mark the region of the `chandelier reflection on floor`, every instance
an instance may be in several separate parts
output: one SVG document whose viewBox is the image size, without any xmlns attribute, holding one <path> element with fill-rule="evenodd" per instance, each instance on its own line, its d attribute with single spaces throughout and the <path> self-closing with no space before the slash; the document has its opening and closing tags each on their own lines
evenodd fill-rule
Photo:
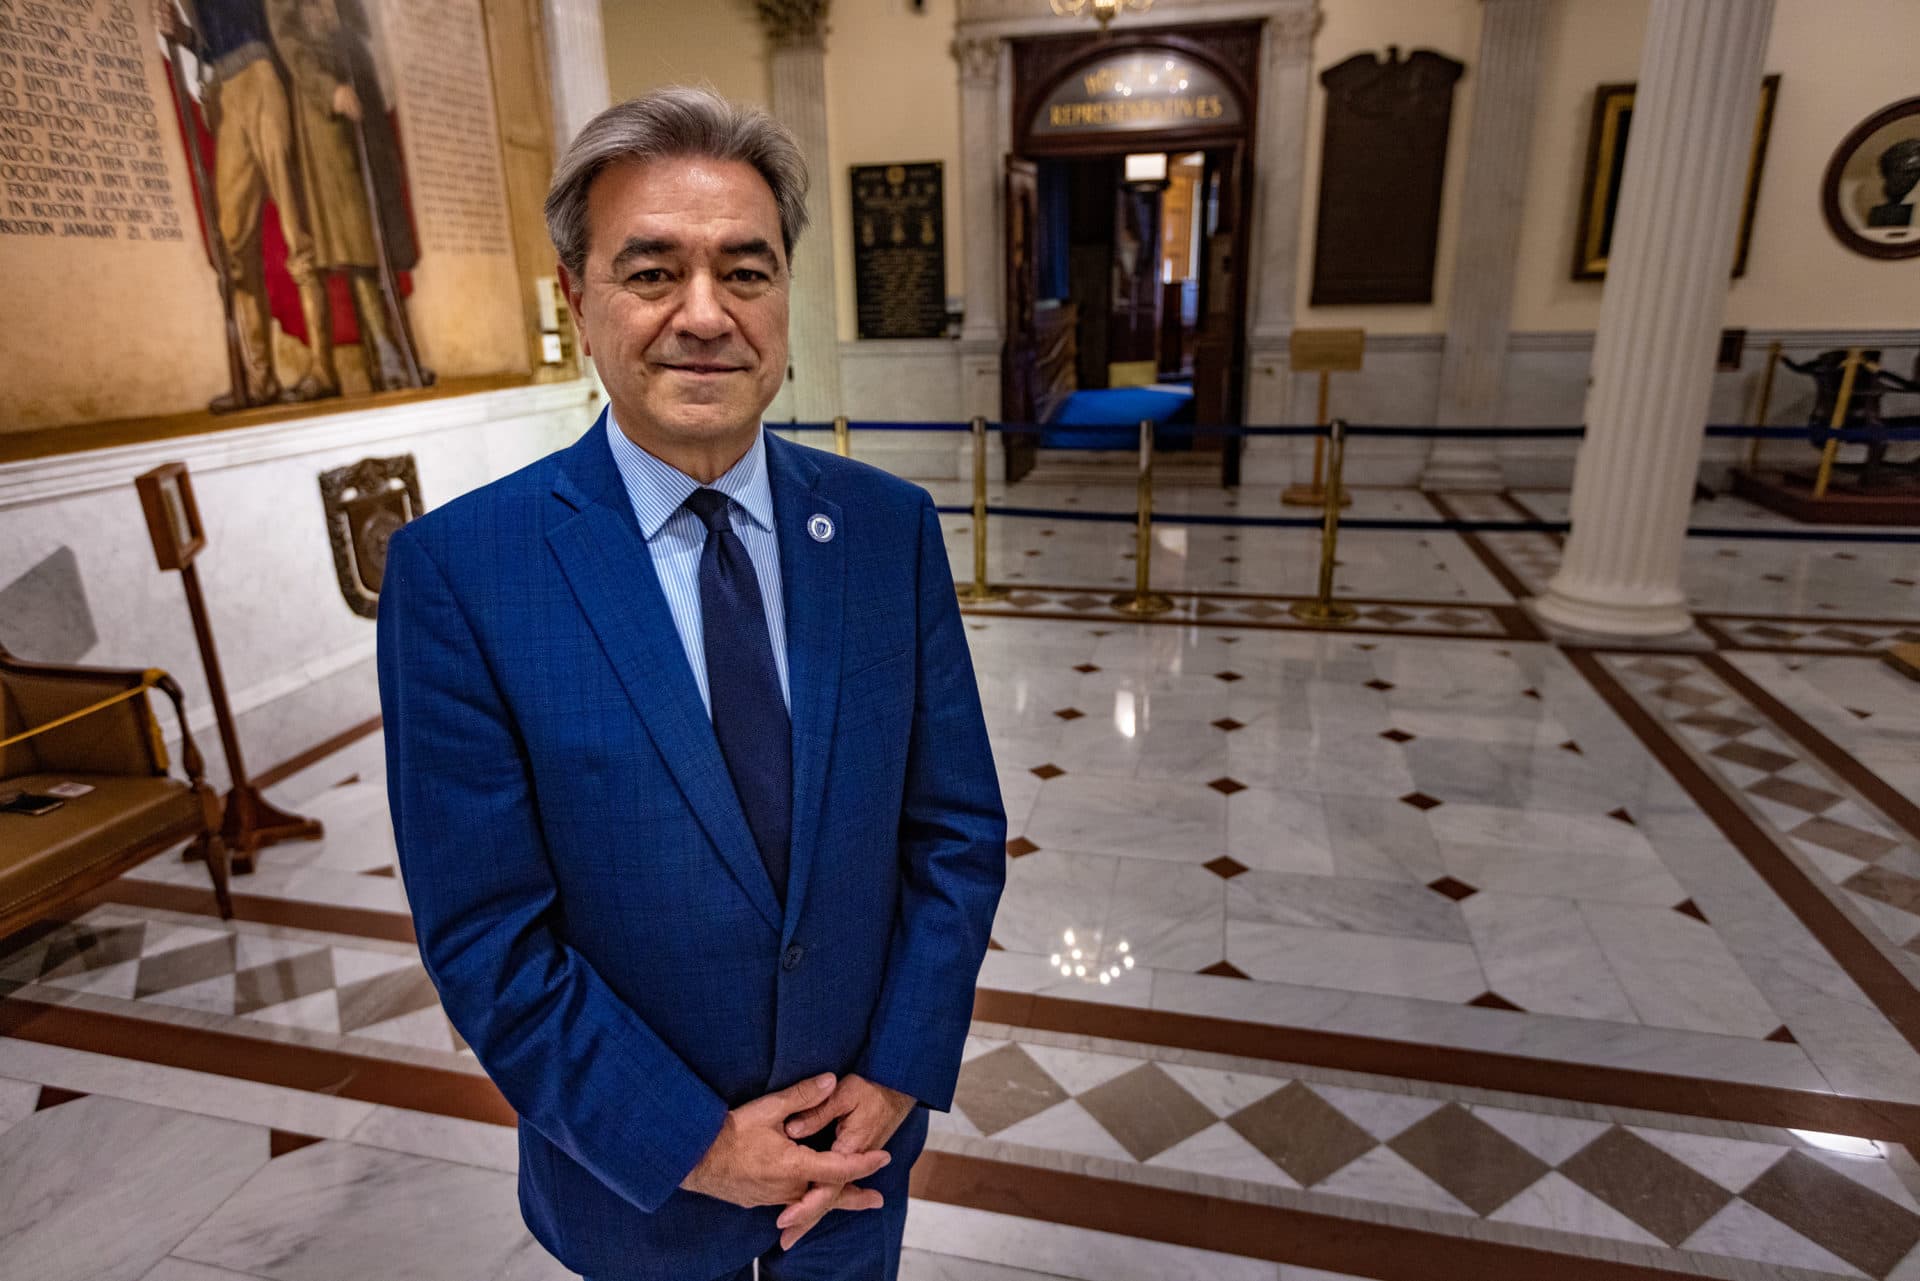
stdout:
<svg viewBox="0 0 1920 1281">
<path fill-rule="evenodd" d="M 1068 927 L 1063 933 L 1063 949 L 1050 955 L 1050 965 L 1064 977 L 1109 986 L 1134 968 L 1135 962 L 1127 940 L 1117 940 L 1110 949 L 1103 945 L 1102 931 L 1092 931 L 1089 937 Z"/>
<path fill-rule="evenodd" d="M 1053 12 L 1062 17 L 1078 17 L 1089 14 L 1097 20 L 1103 33 L 1114 18 L 1122 11 L 1147 12 L 1151 7 L 1154 0 L 1049 0 Z"/>
</svg>

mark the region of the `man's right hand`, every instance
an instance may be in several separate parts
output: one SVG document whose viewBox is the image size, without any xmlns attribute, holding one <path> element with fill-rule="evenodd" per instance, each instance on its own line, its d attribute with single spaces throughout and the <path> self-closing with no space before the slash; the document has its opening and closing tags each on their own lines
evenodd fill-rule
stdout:
<svg viewBox="0 0 1920 1281">
<path fill-rule="evenodd" d="M 680 1186 L 685 1189 L 745 1207 L 790 1204 L 799 1200 L 812 1184 L 845 1185 L 870 1177 L 889 1163 L 892 1157 L 883 1150 L 855 1153 L 818 1152 L 789 1140 L 784 1129 L 789 1118 L 827 1100 L 837 1084 L 833 1075 L 824 1073 L 730 1111 L 714 1144 Z M 871 1208 L 865 1205 L 845 1204 L 841 1208 Z"/>
</svg>

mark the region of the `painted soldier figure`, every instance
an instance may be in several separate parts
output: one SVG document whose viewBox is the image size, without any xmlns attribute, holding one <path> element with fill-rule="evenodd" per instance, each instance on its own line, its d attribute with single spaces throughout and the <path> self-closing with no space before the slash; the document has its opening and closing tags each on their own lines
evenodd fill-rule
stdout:
<svg viewBox="0 0 1920 1281">
<path fill-rule="evenodd" d="M 200 193 L 214 208 L 243 382 L 209 402 L 215 413 L 280 401 L 303 402 L 339 395 L 327 298 L 300 188 L 295 126 L 274 54 L 266 14 L 258 0 L 197 0 L 191 21 L 169 0 L 156 0 L 156 20 L 163 37 L 193 51 L 201 67 L 201 105 L 216 145 L 212 190 Z M 271 197 L 286 247 L 286 269 L 297 290 L 311 355 L 307 371 L 293 387 L 284 389 L 275 366 L 262 248 L 263 208 Z"/>
</svg>

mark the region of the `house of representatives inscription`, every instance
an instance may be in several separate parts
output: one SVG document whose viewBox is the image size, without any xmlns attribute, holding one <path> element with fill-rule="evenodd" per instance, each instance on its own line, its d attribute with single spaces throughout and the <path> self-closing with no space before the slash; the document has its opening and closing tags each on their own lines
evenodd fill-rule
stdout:
<svg viewBox="0 0 1920 1281">
<path fill-rule="evenodd" d="M 170 241 L 184 239 L 133 8 L 126 0 L 0 0 L 0 236 Z"/>
<path fill-rule="evenodd" d="M 851 168 L 857 325 L 860 339 L 939 337 L 946 330 L 942 165 L 937 162 L 900 165 L 858 166 Z"/>
</svg>

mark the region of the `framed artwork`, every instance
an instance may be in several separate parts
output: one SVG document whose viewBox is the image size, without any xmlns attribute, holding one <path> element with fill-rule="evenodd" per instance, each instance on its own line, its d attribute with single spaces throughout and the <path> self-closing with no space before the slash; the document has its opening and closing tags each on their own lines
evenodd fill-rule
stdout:
<svg viewBox="0 0 1920 1281">
<path fill-rule="evenodd" d="M 1574 281 L 1600 281 L 1606 276 L 1631 123 L 1636 83 L 1601 84 L 1596 91 L 1590 130 L 1572 272 Z M 1777 73 L 1764 78 L 1742 200 L 1737 244 L 1732 274 L 1736 278 L 1744 276 L 1769 135 L 1781 78 Z"/>
<path fill-rule="evenodd" d="M 1829 163 L 1822 182 L 1821 198 L 1826 220 L 1835 237 L 1854 252 L 1875 258 L 1898 259 L 1920 256 L 1920 132 L 1920 96 L 1892 104 L 1855 127 L 1840 144 Z"/>
</svg>

